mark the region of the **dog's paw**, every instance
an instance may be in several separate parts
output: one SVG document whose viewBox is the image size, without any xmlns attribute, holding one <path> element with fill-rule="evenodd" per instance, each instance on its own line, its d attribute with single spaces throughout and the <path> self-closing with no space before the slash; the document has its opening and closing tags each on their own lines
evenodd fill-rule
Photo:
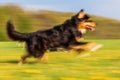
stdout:
<svg viewBox="0 0 120 80">
<path fill-rule="evenodd" d="M 97 50 L 103 46 L 103 44 L 97 44 L 93 46 L 90 51 L 93 52 Z"/>
</svg>

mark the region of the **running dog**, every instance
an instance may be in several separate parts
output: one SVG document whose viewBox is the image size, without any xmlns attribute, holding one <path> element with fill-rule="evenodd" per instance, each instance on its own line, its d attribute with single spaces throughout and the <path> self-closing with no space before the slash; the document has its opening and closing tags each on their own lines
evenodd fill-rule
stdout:
<svg viewBox="0 0 120 80">
<path fill-rule="evenodd" d="M 27 58 L 32 56 L 36 58 L 38 58 L 42 60 L 43 57 L 47 51 L 47 50 L 55 48 L 61 48 L 79 50 L 91 50 L 95 49 L 98 45 L 94 44 L 95 43 L 85 42 L 81 42 L 82 38 L 83 40 L 83 35 L 86 31 L 87 30 L 91 30 L 91 31 L 95 30 L 96 23 L 90 19 L 90 17 L 85 13 L 83 9 L 82 10 L 73 16 L 69 19 L 62 23 L 62 24 L 54 26 L 52 29 L 43 30 L 39 30 L 35 32 L 29 33 L 21 33 L 15 30 L 15 29 L 11 21 L 8 21 L 7 26 L 7 33 L 10 38 L 15 41 L 22 41 L 26 43 L 26 49 L 28 52 L 28 53 L 22 56 L 20 62 L 18 63 L 22 64 L 25 63 L 25 62 Z"/>
</svg>

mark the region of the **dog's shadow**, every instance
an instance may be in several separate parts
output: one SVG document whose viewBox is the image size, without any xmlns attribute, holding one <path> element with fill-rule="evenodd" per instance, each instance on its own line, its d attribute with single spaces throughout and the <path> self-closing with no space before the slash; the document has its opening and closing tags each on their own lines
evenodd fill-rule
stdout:
<svg viewBox="0 0 120 80">
<path fill-rule="evenodd" d="M 16 60 L 7 60 L 3 61 L 0 61 L 0 63 L 8 63 L 13 64 L 17 64 L 19 62 Z"/>
<path fill-rule="evenodd" d="M 2 63 L 11 64 L 18 64 L 20 62 L 17 60 L 7 60 L 3 61 L 0 61 L 1 65 Z M 34 62 L 30 61 L 32 62 L 28 62 L 25 64 L 35 64 L 37 62 L 32 61 Z"/>
</svg>

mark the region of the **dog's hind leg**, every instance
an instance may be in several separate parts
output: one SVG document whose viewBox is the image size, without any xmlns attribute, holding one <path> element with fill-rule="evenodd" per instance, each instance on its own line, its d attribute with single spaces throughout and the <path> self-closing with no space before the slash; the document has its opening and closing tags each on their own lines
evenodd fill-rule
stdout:
<svg viewBox="0 0 120 80">
<path fill-rule="evenodd" d="M 27 43 L 26 48 L 28 53 L 22 56 L 21 59 L 18 64 L 20 65 L 25 63 L 27 58 L 34 56 L 34 52 L 35 53 L 37 52 L 35 51 L 33 46 L 32 45 L 28 45 Z"/>
<path fill-rule="evenodd" d="M 44 54 L 40 59 L 39 57 L 40 62 L 42 62 L 47 63 L 48 61 L 48 53 L 47 52 L 45 53 Z"/>
<path fill-rule="evenodd" d="M 30 54 L 26 54 L 22 56 L 21 59 L 18 64 L 20 65 L 25 63 L 25 62 L 28 57 L 32 57 L 31 56 Z"/>
<path fill-rule="evenodd" d="M 48 55 L 47 51 L 40 51 L 39 54 L 40 54 L 38 58 L 38 63 L 42 63 L 40 62 L 44 63 L 48 63 Z"/>
</svg>

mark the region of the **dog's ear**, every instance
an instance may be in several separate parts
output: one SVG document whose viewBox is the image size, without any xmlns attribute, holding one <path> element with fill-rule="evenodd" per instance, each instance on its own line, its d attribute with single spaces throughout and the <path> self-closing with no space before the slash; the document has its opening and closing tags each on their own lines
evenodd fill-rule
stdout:
<svg viewBox="0 0 120 80">
<path fill-rule="evenodd" d="M 78 14 L 77 13 L 77 18 L 78 18 L 81 19 L 79 18 L 84 18 L 85 14 L 84 10 L 82 8 Z"/>
</svg>

